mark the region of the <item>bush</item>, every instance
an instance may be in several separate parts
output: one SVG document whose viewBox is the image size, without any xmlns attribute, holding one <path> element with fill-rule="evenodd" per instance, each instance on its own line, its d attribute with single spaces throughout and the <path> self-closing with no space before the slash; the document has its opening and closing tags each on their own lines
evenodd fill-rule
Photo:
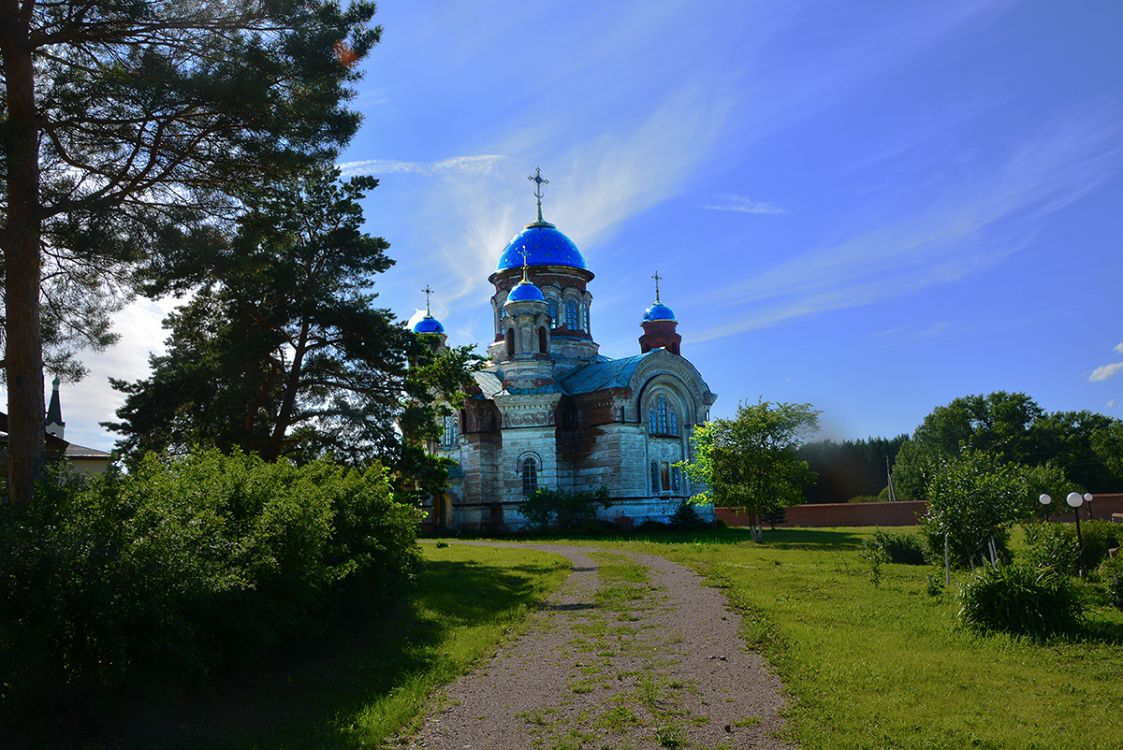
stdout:
<svg viewBox="0 0 1123 750">
<path fill-rule="evenodd" d="M 520 509 L 522 515 L 539 528 L 546 529 L 553 521 L 559 530 L 576 530 L 582 527 L 591 527 L 596 521 L 597 507 L 608 508 L 611 504 L 607 487 L 602 487 L 595 492 L 571 492 L 549 488 L 539 488 L 525 501 Z"/>
<path fill-rule="evenodd" d="M 697 513 L 693 505 L 689 503 L 683 502 L 676 510 L 669 520 L 668 525 L 670 529 L 677 530 L 695 530 L 709 528 L 709 524 L 702 519 Z"/>
<path fill-rule="evenodd" d="M 883 553 L 882 558 L 886 561 L 899 564 L 921 565 L 926 563 L 924 544 L 919 537 L 911 533 L 889 532 L 879 529 L 864 543 L 869 550 L 879 550 Z"/>
<path fill-rule="evenodd" d="M 1109 558 L 1102 563 L 1099 569 L 1099 573 L 1105 584 L 1113 604 L 1123 611 L 1123 554 L 1117 553 L 1115 557 Z"/>
<path fill-rule="evenodd" d="M 1061 575 L 1070 576 L 1079 574 L 1079 547 L 1074 529 L 1058 523 L 1040 523 L 1026 525 L 1028 547 L 1026 556 L 1028 564 L 1039 570 L 1052 570 Z"/>
<path fill-rule="evenodd" d="M 0 704 L 10 708 L 52 698 L 96 697 L 127 684 L 195 682 L 230 658 L 262 651 L 308 622 L 309 616 L 345 594 L 368 601 L 398 590 L 415 573 L 417 511 L 392 499 L 385 469 L 378 465 L 361 472 L 322 459 L 299 468 L 286 462 L 269 464 L 254 456 L 210 450 L 171 460 L 146 455 L 129 474 L 109 473 L 84 486 L 68 479 L 48 483 L 28 505 L 0 509 Z"/>
<path fill-rule="evenodd" d="M 887 500 L 887 497 L 884 498 L 879 495 L 858 495 L 850 498 L 845 502 L 856 504 L 866 503 L 883 502 Z"/>
<path fill-rule="evenodd" d="M 1056 634 L 1072 632 L 1080 625 L 1084 605 L 1082 596 L 1069 578 L 1050 570 L 1038 570 L 1027 565 L 1015 564 L 997 568 L 985 566 L 968 580 L 960 592 L 959 619 L 971 629 L 983 632 L 998 631 L 1044 638 Z"/>
<path fill-rule="evenodd" d="M 1106 520 L 1090 520 L 1081 523 L 1081 533 L 1083 541 L 1083 562 L 1086 569 L 1092 569 L 1098 566 L 1103 560 L 1107 559 L 1109 549 L 1123 547 L 1123 524 L 1113 523 Z M 1075 528 L 1071 531 L 1075 536 Z"/>
<path fill-rule="evenodd" d="M 667 524 L 656 520 L 648 519 L 639 524 L 636 528 L 637 533 L 660 533 L 668 531 L 669 527 Z"/>
</svg>

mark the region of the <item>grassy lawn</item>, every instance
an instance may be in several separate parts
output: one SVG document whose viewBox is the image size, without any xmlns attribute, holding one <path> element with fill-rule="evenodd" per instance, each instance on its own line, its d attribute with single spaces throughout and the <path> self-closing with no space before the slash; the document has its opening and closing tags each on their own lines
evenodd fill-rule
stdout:
<svg viewBox="0 0 1123 750">
<path fill-rule="evenodd" d="M 345 632 L 326 632 L 295 647 L 276 663 L 220 680 L 204 694 L 184 701 L 158 699 L 126 708 L 133 718 L 112 728 L 99 744 L 115 747 L 322 748 L 379 747 L 385 739 L 415 726 L 429 708 L 435 690 L 464 672 L 479 657 L 490 655 L 567 575 L 570 566 L 560 557 L 532 550 L 455 545 L 441 548 L 429 543 L 423 545 L 425 564 L 418 587 L 407 603 L 374 622 Z"/>
<path fill-rule="evenodd" d="M 618 546 L 666 556 L 693 566 L 718 585 L 745 614 L 745 639 L 763 652 L 779 672 L 793 701 L 787 715 L 796 741 L 805 748 L 1123 747 L 1123 612 L 1100 606 L 1089 613 L 1089 631 L 1081 639 L 1057 640 L 1044 645 L 1008 636 L 976 636 L 955 625 L 957 580 L 964 576 L 953 572 L 951 589 L 935 597 L 927 593 L 927 573 L 937 571 L 923 566 L 883 565 L 880 587 L 871 584 L 868 565 L 859 556 L 862 542 L 873 528 L 783 530 L 766 533 L 765 545 L 753 544 L 738 530 L 669 536 L 658 541 L 622 541 Z"/>
</svg>

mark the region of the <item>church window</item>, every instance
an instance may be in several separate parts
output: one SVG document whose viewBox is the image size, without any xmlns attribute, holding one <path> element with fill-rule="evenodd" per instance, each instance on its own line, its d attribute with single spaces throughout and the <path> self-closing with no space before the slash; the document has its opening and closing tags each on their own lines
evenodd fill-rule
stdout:
<svg viewBox="0 0 1123 750">
<path fill-rule="evenodd" d="M 651 480 L 652 492 L 658 492 L 660 489 L 660 480 L 659 467 L 657 461 L 651 461 Z"/>
<path fill-rule="evenodd" d="M 659 396 L 657 400 L 658 426 L 658 432 L 665 435 L 668 431 L 668 411 L 667 402 L 664 396 Z"/>
<path fill-rule="evenodd" d="M 548 352 L 547 337 L 547 333 L 545 327 L 538 327 L 538 334 L 539 352 L 544 354 Z"/>
<path fill-rule="evenodd" d="M 557 328 L 557 300 L 552 297 L 548 299 L 548 313 L 551 326 Z"/>
<path fill-rule="evenodd" d="M 577 305 L 575 301 L 570 300 L 566 302 L 566 328 L 572 331 L 578 329 L 578 318 Z"/>
<path fill-rule="evenodd" d="M 538 487 L 538 474 L 536 462 L 533 458 L 526 458 L 522 463 L 522 482 L 523 494 L 528 497 L 534 493 Z"/>
<path fill-rule="evenodd" d="M 668 491 L 671 489 L 670 470 L 669 463 L 663 462 L 661 465 L 661 481 L 662 491 Z"/>
<path fill-rule="evenodd" d="M 672 488 L 675 492 L 679 492 L 681 488 L 681 469 L 676 466 L 671 469 L 671 480 Z"/>
<path fill-rule="evenodd" d="M 515 350 L 515 342 L 513 329 L 507 329 L 506 336 L 506 352 L 508 357 L 513 357 Z"/>
<path fill-rule="evenodd" d="M 678 435 L 678 417 L 675 409 L 671 408 L 669 412 L 669 434 Z"/>
<path fill-rule="evenodd" d="M 588 305 L 583 303 L 581 309 L 581 329 L 586 332 L 589 331 L 589 310 Z"/>
<path fill-rule="evenodd" d="M 658 431 L 658 426 L 655 408 L 651 407 L 648 414 L 648 425 L 649 433 L 653 434 Z"/>
</svg>

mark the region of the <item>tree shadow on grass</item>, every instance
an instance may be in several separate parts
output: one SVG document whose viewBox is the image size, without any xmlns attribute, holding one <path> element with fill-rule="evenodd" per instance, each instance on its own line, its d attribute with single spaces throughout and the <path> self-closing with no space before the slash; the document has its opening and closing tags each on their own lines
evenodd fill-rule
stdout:
<svg viewBox="0 0 1123 750">
<path fill-rule="evenodd" d="M 85 743 L 86 747 L 143 748 L 226 747 L 347 748 L 358 746 L 359 740 L 346 732 L 349 718 L 420 673 L 430 670 L 440 655 L 441 647 L 451 628 L 477 625 L 507 619 L 516 609 L 543 605 L 533 585 L 536 577 L 550 571 L 548 566 L 523 565 L 500 568 L 470 562 L 430 561 L 426 563 L 418 587 L 405 601 L 361 621 L 336 622 L 315 637 L 289 643 L 269 661 L 215 679 L 203 693 L 187 696 L 147 696 L 120 707 L 117 718 L 108 723 L 97 741 Z"/>
</svg>

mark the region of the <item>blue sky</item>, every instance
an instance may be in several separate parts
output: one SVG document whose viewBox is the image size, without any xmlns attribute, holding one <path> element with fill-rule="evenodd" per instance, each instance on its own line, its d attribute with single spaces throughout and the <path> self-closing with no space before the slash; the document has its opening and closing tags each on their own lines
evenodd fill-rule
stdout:
<svg viewBox="0 0 1123 750">
<path fill-rule="evenodd" d="M 832 3 L 644 2 L 495 2 L 382 0 L 377 19 L 386 28 L 354 103 L 366 119 L 341 161 L 347 173 L 371 173 L 382 180 L 365 204 L 370 231 L 389 239 L 397 264 L 377 285 L 381 303 L 408 319 L 423 303 L 422 286 L 435 288 L 434 309 L 456 343 L 486 344 L 491 334 L 488 276 L 507 240 L 535 215 L 529 174 L 539 165 L 547 179 L 544 214 L 577 243 L 594 273 L 592 327 L 605 355 L 637 353 L 640 315 L 653 298 L 651 273 L 661 271 L 665 300 L 677 313 L 684 351 L 720 396 L 713 415 L 729 416 L 741 400 L 809 401 L 821 410 L 825 434 L 842 438 L 910 432 L 933 407 L 965 394 L 1003 389 L 1028 392 L 1046 409 L 1091 409 L 1119 417 L 1122 408 L 1123 363 L 1123 46 L 1123 4 L 1032 2 Z M 143 377 L 145 354 L 163 338 L 157 322 L 167 303 L 141 302 L 122 314 L 123 344 L 89 361 L 94 373 L 64 396 L 69 438 L 107 448 L 113 440 L 95 426 L 119 401 L 104 388 L 106 375 Z"/>
</svg>

